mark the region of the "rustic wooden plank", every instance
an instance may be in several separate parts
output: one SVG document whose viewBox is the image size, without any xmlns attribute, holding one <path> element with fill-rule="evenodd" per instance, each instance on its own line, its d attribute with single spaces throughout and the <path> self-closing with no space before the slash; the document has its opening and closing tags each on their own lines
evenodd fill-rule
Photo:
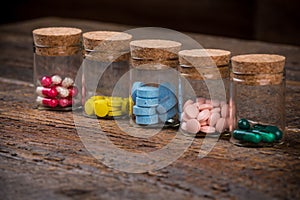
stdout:
<svg viewBox="0 0 300 200">
<path fill-rule="evenodd" d="M 0 174 L 2 187 L 1 196 L 17 199 L 25 197 L 32 198 L 55 198 L 64 199 L 68 197 L 75 198 L 122 198 L 126 199 L 139 198 L 151 199 L 156 198 L 164 199 L 171 196 L 177 199 L 203 198 L 214 199 L 248 198 L 283 198 L 292 199 L 299 198 L 298 188 L 300 179 L 299 156 L 300 140 L 299 129 L 289 125 L 289 131 L 283 145 L 275 148 L 254 149 L 240 148 L 232 145 L 226 140 L 220 140 L 210 154 L 202 159 L 197 159 L 197 153 L 203 139 L 197 138 L 187 152 L 177 161 L 171 165 L 159 171 L 140 174 L 128 174 L 108 168 L 92 157 L 81 142 L 73 123 L 72 114 L 68 112 L 52 112 L 35 110 L 32 102 L 33 96 L 32 87 L 1 83 L 0 128 L 1 132 L 0 147 Z M 107 129 L 114 142 L 128 150 L 140 150 L 133 143 L 143 143 L 151 148 L 162 147 L 168 140 L 170 133 L 161 136 L 160 140 L 150 141 L 139 141 L 131 137 L 121 134 L 115 126 L 113 121 L 102 120 L 103 129 Z M 288 106 L 294 99 L 299 100 L 299 87 L 290 86 L 288 90 Z M 297 126 L 293 120 L 299 116 L 299 105 L 287 119 Z M 17 196 L 14 191 L 18 191 Z"/>
<path fill-rule="evenodd" d="M 227 49 L 231 49 L 234 54 L 250 52 L 283 52 L 288 58 L 287 66 L 288 74 L 286 103 L 287 117 L 287 133 L 283 144 L 270 148 L 239 148 L 229 143 L 227 138 L 220 139 L 215 147 L 206 157 L 201 159 L 197 157 L 203 138 L 196 138 L 188 150 L 175 162 L 169 166 L 158 171 L 136 174 L 121 172 L 108 167 L 93 157 L 83 144 L 74 126 L 73 116 L 71 112 L 53 112 L 36 110 L 34 106 L 34 89 L 30 83 L 32 79 L 31 42 L 30 30 L 36 26 L 61 25 L 69 25 L 82 27 L 86 30 L 98 29 L 121 30 L 128 28 L 116 25 L 76 20 L 53 18 L 46 18 L 0 27 L 0 45 L 9 48 L 0 55 L 0 191 L 0 199 L 171 199 L 300 199 L 300 193 L 298 189 L 300 184 L 300 127 L 299 123 L 300 109 L 299 102 L 300 98 L 299 65 L 299 47 L 247 41 L 191 34 L 198 41 L 203 41 L 205 47 L 213 48 L 219 45 Z M 125 150 L 134 152 L 149 151 L 159 149 L 169 142 L 174 135 L 173 130 L 165 130 L 159 135 L 148 140 L 128 136 L 118 129 L 114 122 L 109 120 L 100 120 L 102 128 L 110 139 L 119 147 Z M 78 117 L 82 120 L 81 127 L 90 129 L 97 132 L 98 128 L 88 123 L 87 119 L 78 113 Z"/>
</svg>

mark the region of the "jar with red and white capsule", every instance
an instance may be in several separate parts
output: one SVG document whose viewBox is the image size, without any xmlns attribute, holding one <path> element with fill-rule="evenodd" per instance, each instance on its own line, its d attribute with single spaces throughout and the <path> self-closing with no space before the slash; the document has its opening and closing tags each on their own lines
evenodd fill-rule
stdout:
<svg viewBox="0 0 300 200">
<path fill-rule="evenodd" d="M 181 125 L 181 130 L 189 134 L 197 134 L 201 136 L 210 136 L 217 137 L 221 135 L 224 136 L 229 136 L 229 126 L 231 121 L 229 115 L 229 69 L 230 51 L 218 49 L 194 49 L 190 50 L 183 50 L 179 52 L 179 60 L 180 64 L 179 68 L 180 74 L 179 95 L 180 102 L 179 102 Z"/>
<path fill-rule="evenodd" d="M 81 29 L 69 27 L 48 27 L 46 28 L 39 28 L 32 31 L 34 44 L 34 73 L 35 95 L 35 102 L 38 109 L 55 110 L 72 110 L 80 107 L 80 93 L 79 89 L 74 81 L 82 62 Z"/>
</svg>

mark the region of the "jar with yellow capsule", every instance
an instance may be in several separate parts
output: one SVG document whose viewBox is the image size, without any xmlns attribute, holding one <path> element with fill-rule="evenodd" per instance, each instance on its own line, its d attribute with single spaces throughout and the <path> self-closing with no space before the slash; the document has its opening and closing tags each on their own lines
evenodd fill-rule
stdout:
<svg viewBox="0 0 300 200">
<path fill-rule="evenodd" d="M 84 109 L 84 115 L 90 117 L 112 119 L 116 117 L 124 117 L 128 116 L 129 110 L 129 94 L 128 89 L 129 85 L 129 74 L 127 77 L 127 73 L 129 70 L 129 46 L 132 36 L 129 34 L 121 32 L 103 31 L 94 31 L 90 32 L 83 33 L 83 41 L 85 53 L 84 58 L 83 66 L 82 89 Z"/>
</svg>

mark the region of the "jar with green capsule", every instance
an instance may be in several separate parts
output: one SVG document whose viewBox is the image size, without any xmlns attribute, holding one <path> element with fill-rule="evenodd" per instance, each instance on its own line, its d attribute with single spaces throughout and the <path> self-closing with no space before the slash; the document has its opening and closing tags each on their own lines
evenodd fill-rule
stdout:
<svg viewBox="0 0 300 200">
<path fill-rule="evenodd" d="M 231 128 L 232 132 L 230 141 L 234 144 L 240 146 L 263 147 L 268 146 L 272 146 L 277 143 L 282 143 L 284 134 L 285 126 L 285 57 L 280 55 L 268 54 L 249 54 L 245 55 L 239 55 L 231 58 L 231 71 L 230 75 L 231 79 L 230 115 L 233 120 L 232 121 Z"/>
</svg>

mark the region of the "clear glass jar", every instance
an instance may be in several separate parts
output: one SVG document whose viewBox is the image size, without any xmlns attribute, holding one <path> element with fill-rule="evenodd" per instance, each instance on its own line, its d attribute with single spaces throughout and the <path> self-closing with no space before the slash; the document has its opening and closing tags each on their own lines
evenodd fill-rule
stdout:
<svg viewBox="0 0 300 200">
<path fill-rule="evenodd" d="M 175 41 L 165 40 L 157 40 L 135 40 L 130 43 L 131 57 L 130 84 L 130 97 L 131 104 L 130 108 L 131 117 L 133 124 L 139 127 L 158 128 L 170 126 L 175 127 L 179 125 L 178 114 L 178 74 L 177 70 L 178 64 L 178 52 L 181 47 L 181 43 Z"/>
<path fill-rule="evenodd" d="M 225 50 L 215 49 L 194 49 L 190 50 L 184 50 L 179 52 L 179 57 L 180 65 L 179 69 L 181 76 L 180 90 L 182 94 L 180 96 L 182 97 L 180 102 L 181 128 L 184 132 L 195 134 L 197 133 L 200 136 L 209 136 L 230 135 L 228 130 L 230 121 L 229 114 L 229 68 L 230 52 Z"/>
<path fill-rule="evenodd" d="M 83 34 L 83 40 L 85 53 L 83 65 L 82 90 L 84 109 L 84 115 L 89 117 L 110 119 L 124 117 L 128 116 L 129 108 L 129 73 L 126 75 L 130 68 L 129 65 L 129 56 L 130 58 L 129 46 L 132 36 L 129 34 L 121 32 L 105 31 L 93 31 L 91 32 L 87 32 Z"/>
<path fill-rule="evenodd" d="M 79 89 L 74 81 L 82 62 L 81 30 L 77 28 L 65 27 L 50 27 L 46 28 L 41 28 L 33 30 L 34 50 L 34 72 L 35 96 L 38 109 L 57 110 L 72 110 L 80 107 L 80 99 L 81 97 Z"/>
<path fill-rule="evenodd" d="M 270 146 L 281 141 L 282 139 L 285 128 L 285 72 L 284 74 L 285 57 L 280 55 L 260 54 L 250 54 L 246 55 L 233 56 L 231 60 L 232 64 L 231 76 L 232 82 L 232 91 L 231 98 L 232 107 L 231 112 L 234 119 L 232 125 L 234 130 L 231 137 L 230 141 L 235 144 L 241 146 L 251 146 L 255 147 L 266 146 Z"/>
</svg>

